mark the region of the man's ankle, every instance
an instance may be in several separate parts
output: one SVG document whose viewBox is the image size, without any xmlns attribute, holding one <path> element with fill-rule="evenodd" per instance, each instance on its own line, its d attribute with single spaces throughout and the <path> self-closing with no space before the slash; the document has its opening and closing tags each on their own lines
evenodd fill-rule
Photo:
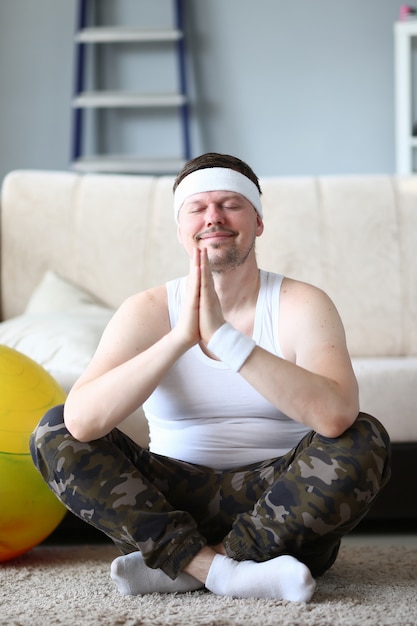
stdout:
<svg viewBox="0 0 417 626">
<path fill-rule="evenodd" d="M 205 584 L 207 577 L 208 572 L 215 557 L 219 553 L 212 547 L 204 546 L 200 551 L 186 566 L 183 571 L 201 582 Z"/>
<path fill-rule="evenodd" d="M 224 556 L 227 556 L 227 554 L 224 546 L 223 543 L 220 543 L 212 546 L 210 546 L 214 552 L 215 551 L 218 554 L 220 554 Z"/>
</svg>

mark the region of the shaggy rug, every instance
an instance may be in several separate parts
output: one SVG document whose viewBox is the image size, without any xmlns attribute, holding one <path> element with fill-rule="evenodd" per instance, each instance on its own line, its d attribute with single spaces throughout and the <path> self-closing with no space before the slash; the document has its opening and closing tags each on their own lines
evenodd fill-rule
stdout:
<svg viewBox="0 0 417 626">
<path fill-rule="evenodd" d="M 313 601 L 308 604 L 261 600 L 245 600 L 217 597 L 205 590 L 183 594 L 155 594 L 139 597 L 124 597 L 119 594 L 109 576 L 109 563 L 118 554 L 112 544 L 79 546 L 39 546 L 20 558 L 0 565 L 0 625 L 5 626 L 89 626 L 102 624 L 106 626 L 298 626 L 348 626 L 393 625 L 400 626 L 417 625 L 417 547 L 342 546 L 339 558 L 333 568 L 320 578 Z"/>
</svg>

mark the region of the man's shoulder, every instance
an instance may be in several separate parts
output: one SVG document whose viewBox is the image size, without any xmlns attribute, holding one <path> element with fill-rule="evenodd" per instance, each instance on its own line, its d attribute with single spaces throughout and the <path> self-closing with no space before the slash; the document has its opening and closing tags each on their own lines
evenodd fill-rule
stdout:
<svg viewBox="0 0 417 626">
<path fill-rule="evenodd" d="M 286 302 L 291 306 L 297 306 L 303 303 L 305 304 L 310 303 L 311 305 L 316 304 L 324 304 L 332 302 L 329 296 L 324 290 L 317 286 L 307 282 L 287 277 L 284 277 L 281 288 L 281 302 Z"/>
<path fill-rule="evenodd" d="M 131 295 L 125 300 L 118 309 L 115 315 L 111 326 L 112 332 L 116 334 L 122 332 L 124 336 L 129 335 L 137 338 L 137 341 L 145 339 L 145 343 L 150 337 L 155 341 L 169 331 L 169 320 L 166 291 L 165 285 L 157 286 Z"/>
<path fill-rule="evenodd" d="M 290 289 L 295 292 L 302 293 L 314 293 L 319 294 L 325 292 L 319 287 L 311 283 L 297 279 L 292 278 L 284 275 L 282 283 L 283 288 Z"/>
<path fill-rule="evenodd" d="M 159 309 L 166 309 L 167 305 L 167 293 L 165 284 L 149 288 L 131 295 L 123 302 L 120 308 L 127 310 L 139 310 L 143 311 L 149 308 L 150 310 L 155 312 Z"/>
<path fill-rule="evenodd" d="M 261 273 L 264 277 L 262 281 L 270 287 L 273 285 L 280 285 L 281 294 L 286 293 L 295 297 L 297 296 L 306 297 L 310 294 L 313 296 L 320 298 L 328 298 L 328 294 L 323 289 L 318 286 L 308 282 L 269 270 L 261 269 Z"/>
</svg>

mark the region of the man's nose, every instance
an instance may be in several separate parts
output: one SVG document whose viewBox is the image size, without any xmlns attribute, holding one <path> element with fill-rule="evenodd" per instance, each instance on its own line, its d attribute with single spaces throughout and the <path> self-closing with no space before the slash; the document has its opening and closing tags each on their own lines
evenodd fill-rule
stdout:
<svg viewBox="0 0 417 626">
<path fill-rule="evenodd" d="M 206 223 L 209 224 L 223 223 L 224 217 L 222 209 L 215 203 L 210 203 L 207 207 L 205 214 Z"/>
</svg>

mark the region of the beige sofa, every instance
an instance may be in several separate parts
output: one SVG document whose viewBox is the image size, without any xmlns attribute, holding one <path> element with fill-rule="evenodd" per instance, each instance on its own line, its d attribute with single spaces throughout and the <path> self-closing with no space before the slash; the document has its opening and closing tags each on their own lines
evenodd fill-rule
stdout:
<svg viewBox="0 0 417 626">
<path fill-rule="evenodd" d="M 1 301 L 3 322 L 0 326 L 0 341 L 27 353 L 45 366 L 66 389 L 70 386 L 87 362 L 112 311 L 130 294 L 187 272 L 188 261 L 177 241 L 172 206 L 172 177 L 163 177 L 78 174 L 69 172 L 13 171 L 3 181 L 1 200 Z M 415 444 L 417 440 L 417 177 L 354 176 L 350 177 L 296 178 L 271 177 L 262 179 L 265 232 L 257 242 L 259 266 L 316 284 L 328 292 L 338 307 L 346 328 L 348 344 L 360 385 L 361 409 L 380 418 L 396 444 Z M 143 442 L 146 438 L 143 422 L 135 417 L 123 426 L 133 437 Z"/>
</svg>

